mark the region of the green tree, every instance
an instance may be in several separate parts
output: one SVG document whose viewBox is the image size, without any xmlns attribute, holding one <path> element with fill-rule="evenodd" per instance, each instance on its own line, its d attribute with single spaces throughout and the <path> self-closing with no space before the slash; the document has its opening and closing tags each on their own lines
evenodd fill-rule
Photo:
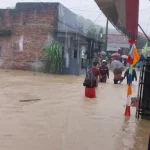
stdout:
<svg viewBox="0 0 150 150">
<path fill-rule="evenodd" d="M 44 72 L 51 73 L 53 73 L 58 74 L 63 72 L 63 58 L 61 49 L 59 43 L 56 41 L 52 41 L 52 43 L 50 45 L 45 48 L 44 49 L 44 57 L 46 61 L 45 64 Z"/>
<path fill-rule="evenodd" d="M 87 33 L 87 37 L 95 39 L 97 39 L 97 32 L 96 28 L 92 27 L 94 28 L 89 29 Z"/>
<path fill-rule="evenodd" d="M 142 49 L 145 45 L 147 41 L 147 39 L 146 38 L 139 35 L 138 36 L 137 45 L 137 49 Z"/>
<path fill-rule="evenodd" d="M 99 32 L 98 33 L 98 40 L 102 42 L 104 42 L 104 33 L 103 28 L 100 28 Z"/>
<path fill-rule="evenodd" d="M 89 29 L 87 33 L 87 37 L 95 39 L 99 41 L 104 41 L 103 30 L 103 28 L 100 28 L 99 31 L 94 27 L 90 29 Z"/>
</svg>

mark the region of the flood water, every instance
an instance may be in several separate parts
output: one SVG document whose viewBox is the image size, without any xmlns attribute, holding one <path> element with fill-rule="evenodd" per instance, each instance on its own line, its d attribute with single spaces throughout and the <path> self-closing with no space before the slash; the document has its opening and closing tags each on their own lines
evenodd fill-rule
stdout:
<svg viewBox="0 0 150 150">
<path fill-rule="evenodd" d="M 100 84 L 97 90 L 97 98 L 92 100 L 88 99 L 84 97 L 84 88 L 82 84 L 84 76 L 79 77 L 73 76 L 60 76 L 48 75 L 40 73 L 7 70 L 0 70 L 0 145 L 0 149 L 3 150 L 148 150 L 148 139 L 150 131 L 150 121 L 142 120 L 138 121 L 135 117 L 135 108 L 131 108 L 132 110 L 130 118 L 124 118 L 124 112 L 125 108 L 124 105 L 126 98 L 126 90 L 127 86 L 124 82 L 122 85 L 112 85 L 112 75 L 107 84 Z M 136 97 L 137 85 L 134 82 L 134 94 Z"/>
</svg>

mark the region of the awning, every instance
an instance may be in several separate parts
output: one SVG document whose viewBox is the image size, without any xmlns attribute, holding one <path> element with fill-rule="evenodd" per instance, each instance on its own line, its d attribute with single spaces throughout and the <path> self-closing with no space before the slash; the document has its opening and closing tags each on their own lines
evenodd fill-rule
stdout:
<svg viewBox="0 0 150 150">
<path fill-rule="evenodd" d="M 139 7 L 139 0 L 95 0 L 95 1 L 104 14 L 110 22 L 126 36 L 130 39 L 135 40 L 137 40 L 138 32 L 138 25 Z"/>
</svg>

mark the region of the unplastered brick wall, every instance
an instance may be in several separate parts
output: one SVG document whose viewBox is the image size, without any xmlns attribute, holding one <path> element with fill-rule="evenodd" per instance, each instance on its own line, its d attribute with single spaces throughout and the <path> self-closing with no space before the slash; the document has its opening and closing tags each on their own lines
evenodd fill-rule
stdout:
<svg viewBox="0 0 150 150">
<path fill-rule="evenodd" d="M 0 32 L 7 31 L 7 30 L 11 31 L 11 35 L 6 35 L 0 36 L 0 50 L 1 48 L 0 55 L 0 59 L 1 63 L 0 64 L 2 68 L 10 68 L 17 69 L 30 70 L 32 66 L 32 64 L 36 61 L 41 61 L 43 58 L 43 49 L 42 49 L 46 41 L 48 40 L 49 36 L 54 37 L 57 29 L 57 18 L 58 4 L 56 3 L 18 3 L 15 9 L 8 10 L 0 10 Z"/>
</svg>

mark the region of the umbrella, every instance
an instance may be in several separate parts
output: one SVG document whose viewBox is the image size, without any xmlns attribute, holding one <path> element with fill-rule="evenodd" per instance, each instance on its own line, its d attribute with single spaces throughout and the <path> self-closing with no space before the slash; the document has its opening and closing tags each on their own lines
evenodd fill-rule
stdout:
<svg viewBox="0 0 150 150">
<path fill-rule="evenodd" d="M 102 51 L 101 54 L 102 55 L 106 55 L 106 52 Z"/>
<path fill-rule="evenodd" d="M 138 24 L 139 6 L 139 0 L 95 0 L 95 1 L 104 14 L 111 23 L 126 36 L 130 39 L 135 40 L 137 40 L 138 32 Z"/>
<path fill-rule="evenodd" d="M 120 56 L 125 59 L 128 59 L 128 57 L 129 56 L 125 55 Z"/>
<path fill-rule="evenodd" d="M 115 57 L 119 57 L 121 55 L 118 53 L 114 53 L 110 56 Z"/>
<path fill-rule="evenodd" d="M 116 70 L 117 70 L 122 72 L 124 69 L 123 65 L 120 61 L 116 60 L 115 60 L 111 63 L 110 68 L 110 69 L 113 73 L 115 69 Z"/>
</svg>

